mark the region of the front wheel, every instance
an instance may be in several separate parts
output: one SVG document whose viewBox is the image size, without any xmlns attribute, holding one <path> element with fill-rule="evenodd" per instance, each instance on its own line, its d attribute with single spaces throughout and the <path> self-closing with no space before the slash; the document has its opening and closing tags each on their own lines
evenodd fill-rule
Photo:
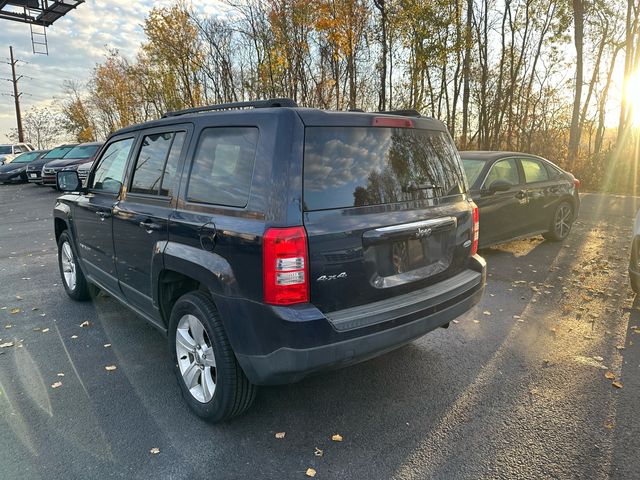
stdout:
<svg viewBox="0 0 640 480">
<path fill-rule="evenodd" d="M 257 388 L 249 382 L 236 359 L 215 306 L 208 296 L 201 292 L 191 292 L 180 297 L 174 306 L 171 313 L 169 343 L 176 366 L 175 370 L 183 397 L 189 406 L 198 416 L 212 423 L 223 421 L 239 415 L 249 408 L 254 400 Z"/>
<path fill-rule="evenodd" d="M 58 243 L 58 260 L 60 272 L 66 293 L 73 299 L 79 301 L 87 300 L 91 298 L 90 286 L 79 266 L 77 257 L 74 252 L 68 233 L 65 230 L 60 236 Z"/>
<path fill-rule="evenodd" d="M 571 230 L 574 221 L 572 205 L 566 201 L 562 201 L 556 208 L 550 224 L 549 231 L 543 234 L 544 238 L 550 241 L 556 241 L 554 242 L 562 241 L 567 237 Z"/>
</svg>

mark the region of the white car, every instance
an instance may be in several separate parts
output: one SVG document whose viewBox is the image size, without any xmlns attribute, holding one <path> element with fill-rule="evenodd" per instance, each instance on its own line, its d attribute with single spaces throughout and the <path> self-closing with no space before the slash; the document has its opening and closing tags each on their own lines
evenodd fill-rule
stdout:
<svg viewBox="0 0 640 480">
<path fill-rule="evenodd" d="M 27 143 L 18 143 L 16 144 L 0 144 L 0 165 L 11 163 L 14 158 L 23 153 L 35 150 L 31 144 Z"/>
</svg>

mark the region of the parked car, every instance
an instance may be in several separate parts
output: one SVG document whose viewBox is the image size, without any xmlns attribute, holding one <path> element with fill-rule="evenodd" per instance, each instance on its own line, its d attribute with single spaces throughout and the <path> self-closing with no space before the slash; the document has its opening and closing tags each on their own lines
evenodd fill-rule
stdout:
<svg viewBox="0 0 640 480">
<path fill-rule="evenodd" d="M 38 185 L 42 185 L 42 168 L 47 163 L 54 160 L 63 158 L 78 144 L 64 144 L 51 150 L 41 158 L 30 163 L 27 167 L 27 173 L 28 181 Z"/>
<path fill-rule="evenodd" d="M 27 175 L 26 171 L 28 164 L 40 158 L 48 152 L 48 150 L 34 150 L 18 155 L 11 163 L 0 166 L 0 183 L 10 183 L 27 182 Z"/>
<path fill-rule="evenodd" d="M 640 293 L 640 209 L 636 216 L 631 245 L 631 251 L 629 269 L 630 282 L 632 289 L 636 294 Z"/>
<path fill-rule="evenodd" d="M 31 144 L 27 143 L 18 143 L 16 144 L 0 144 L 0 165 L 11 163 L 18 155 L 34 150 L 34 148 Z"/>
<path fill-rule="evenodd" d="M 166 334 L 184 400 L 199 416 L 214 422 L 240 414 L 251 405 L 257 386 L 295 382 L 316 371 L 344 366 L 390 351 L 448 323 L 480 301 L 485 286 L 486 264 L 477 253 L 477 209 L 466 193 L 464 174 L 455 147 L 443 123 L 432 119 L 377 113 L 336 112 L 299 108 L 288 98 L 212 106 L 167 114 L 163 119 L 119 130 L 106 141 L 83 189 L 77 171 L 60 171 L 57 176 L 59 190 L 70 193 L 59 197 L 54 209 L 55 233 L 59 248 L 59 266 L 66 293 L 75 300 L 89 299 L 93 285 L 102 288 Z"/>
<path fill-rule="evenodd" d="M 523 237 L 528 237 L 542 234 L 546 240 L 561 241 L 567 237 L 578 214 L 580 205 L 579 192 L 580 182 L 572 174 L 561 169 L 546 159 L 532 155 L 514 152 L 484 151 L 464 151 L 460 153 L 469 184 L 471 196 L 479 208 L 481 221 L 479 244 L 481 248 Z"/>
<path fill-rule="evenodd" d="M 103 143 L 101 142 L 91 142 L 77 145 L 70 150 L 63 158 L 53 160 L 45 164 L 42 168 L 42 184 L 56 189 L 56 175 L 59 170 L 77 170 L 79 165 L 93 162 L 95 157 Z"/>
</svg>

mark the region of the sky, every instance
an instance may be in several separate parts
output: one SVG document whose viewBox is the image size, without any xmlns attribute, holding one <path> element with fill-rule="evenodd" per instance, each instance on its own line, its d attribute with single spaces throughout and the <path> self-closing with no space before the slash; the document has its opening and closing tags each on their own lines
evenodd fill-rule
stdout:
<svg viewBox="0 0 640 480">
<path fill-rule="evenodd" d="M 14 56 L 20 60 L 17 67 L 17 74 L 26 76 L 19 81 L 19 89 L 24 93 L 20 100 L 23 114 L 32 106 L 43 106 L 62 97 L 64 80 L 74 80 L 82 83 L 87 80 L 91 71 L 96 64 L 104 60 L 107 49 L 117 49 L 124 55 L 130 58 L 134 57 L 144 36 L 141 26 L 151 7 L 172 4 L 172 0 L 88 0 L 47 29 L 49 56 L 33 54 L 29 25 L 0 19 L 0 61 L 9 63 L 9 45 L 14 47 Z M 0 144 L 5 143 L 10 130 L 16 127 L 14 100 L 8 94 L 12 93 L 12 83 L 0 79 Z M 197 8 L 207 14 L 214 14 L 220 6 L 214 1 Z M 0 62 L 0 78 L 11 79 L 10 65 Z"/>
</svg>

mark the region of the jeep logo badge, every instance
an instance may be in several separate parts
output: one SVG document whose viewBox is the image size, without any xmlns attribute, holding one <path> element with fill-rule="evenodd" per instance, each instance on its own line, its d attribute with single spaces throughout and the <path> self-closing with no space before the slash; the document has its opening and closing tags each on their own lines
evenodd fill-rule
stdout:
<svg viewBox="0 0 640 480">
<path fill-rule="evenodd" d="M 420 228 L 420 226 L 417 230 L 416 237 L 419 238 L 424 238 L 430 236 L 432 233 L 432 229 L 427 227 L 423 228 Z"/>
</svg>

